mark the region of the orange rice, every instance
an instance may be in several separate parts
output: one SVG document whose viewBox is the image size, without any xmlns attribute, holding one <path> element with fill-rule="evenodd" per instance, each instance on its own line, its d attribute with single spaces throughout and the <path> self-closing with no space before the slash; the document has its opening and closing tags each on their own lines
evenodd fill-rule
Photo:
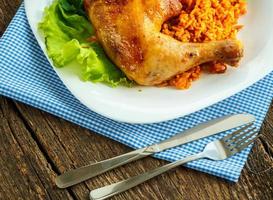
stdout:
<svg viewBox="0 0 273 200">
<path fill-rule="evenodd" d="M 221 40 L 235 38 L 238 32 L 243 26 L 238 25 L 238 19 L 246 13 L 246 0 L 180 0 L 183 5 L 183 9 L 181 13 L 177 18 L 169 20 L 169 21 L 163 24 L 162 32 L 175 38 L 183 42 L 205 42 L 215 40 Z M 213 73 L 224 73 L 228 67 L 224 63 L 214 62 L 199 66 L 198 66 L 188 71 L 176 76 L 170 80 L 163 84 L 163 86 L 173 86 L 179 89 L 186 89 L 190 87 L 192 82 L 200 77 L 202 71 Z"/>
</svg>

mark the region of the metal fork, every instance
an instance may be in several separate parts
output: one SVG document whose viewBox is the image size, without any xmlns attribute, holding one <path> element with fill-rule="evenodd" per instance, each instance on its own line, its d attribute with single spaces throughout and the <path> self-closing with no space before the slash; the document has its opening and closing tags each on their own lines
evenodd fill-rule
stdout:
<svg viewBox="0 0 273 200">
<path fill-rule="evenodd" d="M 202 152 L 187 157 L 181 160 L 171 163 L 167 164 L 163 166 L 144 173 L 130 178 L 126 180 L 116 183 L 100 188 L 94 190 L 90 192 L 90 199 L 95 200 L 102 200 L 110 197 L 125 191 L 142 183 L 152 178 L 170 170 L 185 163 L 200 159 L 205 158 L 217 161 L 226 159 L 241 151 L 250 145 L 259 136 L 256 136 L 258 133 L 257 129 L 250 124 L 230 134 L 219 140 L 214 141 L 207 144 Z"/>
</svg>

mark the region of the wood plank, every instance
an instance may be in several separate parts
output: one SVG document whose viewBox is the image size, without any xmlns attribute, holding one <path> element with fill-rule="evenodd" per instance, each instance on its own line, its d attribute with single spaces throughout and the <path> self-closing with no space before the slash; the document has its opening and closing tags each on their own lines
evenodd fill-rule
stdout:
<svg viewBox="0 0 273 200">
<path fill-rule="evenodd" d="M 0 113 L 1 118 L 0 129 L 0 192 L 0 199 L 10 200 L 19 199 L 39 199 L 43 200 L 46 199 L 74 199 L 67 190 L 61 190 L 56 188 L 54 182 L 54 175 L 55 173 L 41 151 L 22 121 L 14 109 L 11 103 L 0 96 Z"/>
</svg>

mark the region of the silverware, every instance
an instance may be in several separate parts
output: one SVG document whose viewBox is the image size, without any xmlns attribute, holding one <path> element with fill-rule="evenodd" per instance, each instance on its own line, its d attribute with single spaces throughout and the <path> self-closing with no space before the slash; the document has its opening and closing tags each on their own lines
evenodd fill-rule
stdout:
<svg viewBox="0 0 273 200">
<path fill-rule="evenodd" d="M 183 159 L 163 166 L 152 170 L 142 174 L 128 179 L 123 181 L 100 188 L 94 190 L 90 192 L 90 199 L 95 200 L 102 200 L 110 197 L 125 191 L 142 183 L 152 178 L 188 162 L 203 158 L 206 158 L 217 161 L 223 160 L 230 157 L 239 152 L 240 152 L 251 144 L 257 137 L 258 132 L 255 127 L 250 129 L 251 124 L 219 140 L 214 141 L 207 144 L 203 151 L 197 154 L 189 156 Z"/>
<path fill-rule="evenodd" d="M 210 121 L 196 126 L 159 143 L 115 157 L 92 164 L 76 169 L 67 172 L 61 175 L 56 178 L 56 185 L 60 188 L 65 188 L 79 183 L 103 173 L 110 170 L 123 165 L 130 162 L 140 159 L 158 152 L 171 148 L 206 137 L 240 126 L 253 122 L 256 118 L 252 115 L 248 114 L 238 114 L 236 115 L 231 115 L 212 120 Z"/>
</svg>

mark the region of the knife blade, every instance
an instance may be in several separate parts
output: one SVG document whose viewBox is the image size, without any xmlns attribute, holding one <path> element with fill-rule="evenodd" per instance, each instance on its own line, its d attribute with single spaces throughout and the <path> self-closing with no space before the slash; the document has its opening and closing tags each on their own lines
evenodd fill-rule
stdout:
<svg viewBox="0 0 273 200">
<path fill-rule="evenodd" d="M 60 188 L 66 188 L 84 181 L 103 173 L 110 170 L 128 163 L 145 157 L 161 151 L 194 141 L 200 139 L 211 136 L 215 134 L 229 130 L 247 124 L 251 123 L 255 121 L 255 116 L 248 114 L 237 114 L 235 115 L 231 115 L 212 120 L 198 125 L 194 127 L 180 133 L 168 139 L 156 144 L 140 149 L 131 152 L 112 158 L 95 163 L 76 169 L 67 172 L 57 177 L 55 181 L 57 186 Z"/>
<path fill-rule="evenodd" d="M 230 115 L 215 119 L 198 125 L 185 131 L 178 134 L 172 137 L 157 144 L 151 146 L 146 149 L 147 152 L 151 151 L 151 153 L 155 153 L 187 143 L 193 141 L 214 135 L 214 134 L 226 131 L 255 121 L 255 117 L 253 115 L 247 114 L 238 114 L 236 115 Z"/>
</svg>

